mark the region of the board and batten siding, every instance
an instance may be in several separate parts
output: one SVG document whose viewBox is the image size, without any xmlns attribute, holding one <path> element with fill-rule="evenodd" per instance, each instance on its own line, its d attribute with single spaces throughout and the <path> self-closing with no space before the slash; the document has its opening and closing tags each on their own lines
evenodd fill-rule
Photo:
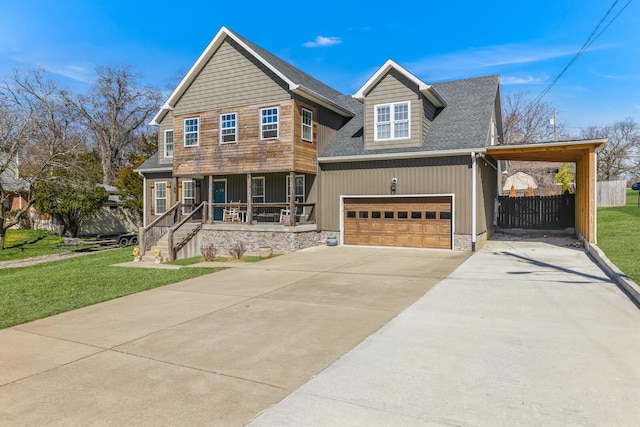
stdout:
<svg viewBox="0 0 640 427">
<path fill-rule="evenodd" d="M 381 149 L 422 146 L 424 140 L 422 128 L 423 107 L 422 96 L 415 84 L 410 81 L 404 76 L 395 70 L 390 70 L 368 93 L 364 101 L 365 116 L 364 131 L 365 149 Z M 404 139 L 377 141 L 374 140 L 375 110 L 376 105 L 400 102 L 410 101 L 410 139 Z"/>
<path fill-rule="evenodd" d="M 286 86 L 279 78 L 253 57 L 248 54 L 232 40 L 227 38 L 214 53 L 208 62 L 174 107 L 174 115 L 180 115 L 222 108 L 275 102 L 292 98 Z"/>
<path fill-rule="evenodd" d="M 469 156 L 450 157 L 335 163 L 321 164 L 319 179 L 321 182 L 319 199 L 321 203 L 318 207 L 319 230 L 339 231 L 340 195 L 390 195 L 391 178 L 398 178 L 396 196 L 419 194 L 455 194 L 455 229 L 457 234 L 471 234 L 471 160 Z"/>
</svg>

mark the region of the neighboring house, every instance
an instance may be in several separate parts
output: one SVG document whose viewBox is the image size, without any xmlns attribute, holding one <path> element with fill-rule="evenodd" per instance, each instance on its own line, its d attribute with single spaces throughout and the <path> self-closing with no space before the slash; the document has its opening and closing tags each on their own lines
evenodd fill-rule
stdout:
<svg viewBox="0 0 640 427">
<path fill-rule="evenodd" d="M 17 161 L 10 161 L 7 168 L 4 169 L 0 175 L 0 184 L 7 196 L 3 202 L 5 205 L 5 210 L 10 211 L 19 210 L 28 205 L 29 183 L 19 176 Z M 0 154 L 0 162 L 8 158 L 5 154 Z"/>
<path fill-rule="evenodd" d="M 136 214 L 130 208 L 126 207 L 124 202 L 121 198 L 117 187 L 109 185 L 100 184 L 109 194 L 108 198 L 97 211 L 90 216 L 82 227 L 81 234 L 90 236 L 97 235 L 113 235 L 130 233 L 137 231 Z"/>
<path fill-rule="evenodd" d="M 473 250 L 491 234 L 499 180 L 494 160 L 483 154 L 488 146 L 495 145 L 502 134 L 500 85 L 498 75 L 427 84 L 390 59 L 354 94 L 345 96 L 233 32 L 223 26 L 151 122 L 159 128 L 159 152 L 137 169 L 145 178 L 145 223 L 149 236 L 159 237 L 159 223 L 165 230 L 187 214 L 204 220 L 200 231 L 203 245 L 212 244 L 224 251 L 241 239 L 252 253 L 262 245 L 272 246 L 275 252 L 285 252 L 320 243 L 329 235 L 337 236 L 342 244 L 400 246 Z M 147 238 L 147 250 L 153 242 Z"/>
</svg>

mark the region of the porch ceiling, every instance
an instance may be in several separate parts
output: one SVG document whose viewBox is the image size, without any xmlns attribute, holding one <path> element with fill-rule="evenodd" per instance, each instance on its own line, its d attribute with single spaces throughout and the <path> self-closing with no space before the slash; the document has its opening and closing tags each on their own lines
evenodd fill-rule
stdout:
<svg viewBox="0 0 640 427">
<path fill-rule="evenodd" d="M 569 162 L 577 163 L 591 152 L 605 143 L 606 139 L 598 139 L 595 140 L 563 141 L 559 142 L 539 143 L 495 146 L 487 147 L 486 154 L 491 155 L 495 160 L 538 161 Z"/>
</svg>

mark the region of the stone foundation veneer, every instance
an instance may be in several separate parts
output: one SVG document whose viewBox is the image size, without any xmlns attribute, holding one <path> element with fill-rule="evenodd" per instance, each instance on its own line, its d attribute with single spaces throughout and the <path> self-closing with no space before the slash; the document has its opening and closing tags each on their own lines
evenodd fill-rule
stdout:
<svg viewBox="0 0 640 427">
<path fill-rule="evenodd" d="M 221 256 L 230 256 L 232 247 L 239 241 L 243 241 L 246 249 L 245 255 L 257 255 L 260 247 L 270 246 L 274 254 L 281 254 L 293 252 L 306 248 L 326 244 L 327 236 L 335 236 L 340 246 L 340 231 L 318 231 L 315 225 L 304 225 L 295 227 L 254 225 L 250 226 L 236 225 L 212 224 L 214 225 L 204 225 L 201 231 L 203 247 L 213 244 L 217 250 L 217 254 Z M 472 251 L 471 235 L 456 235 L 454 237 L 454 248 L 458 251 Z M 488 233 L 484 232 L 477 236 L 476 250 L 482 247 L 487 241 Z"/>
<path fill-rule="evenodd" d="M 232 247 L 241 240 L 247 249 L 245 255 L 257 255 L 260 247 L 271 247 L 274 254 L 280 254 L 294 252 L 306 248 L 326 244 L 326 236 L 336 236 L 339 240 L 339 232 L 318 231 L 316 225 L 304 225 L 292 227 L 282 226 L 254 225 L 250 226 L 236 225 L 214 224 L 210 225 L 204 225 L 201 231 L 202 235 L 202 248 L 212 244 L 217 250 L 217 254 L 221 256 L 230 256 Z"/>
</svg>

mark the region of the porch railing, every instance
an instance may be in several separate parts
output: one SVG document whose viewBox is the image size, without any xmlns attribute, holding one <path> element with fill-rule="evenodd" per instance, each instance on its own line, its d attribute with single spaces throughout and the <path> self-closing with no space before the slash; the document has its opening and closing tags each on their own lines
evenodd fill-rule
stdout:
<svg viewBox="0 0 640 427">
<path fill-rule="evenodd" d="M 252 224 L 294 225 L 311 224 L 315 224 L 315 203 L 295 203 L 293 218 L 290 213 L 291 209 L 289 203 L 252 203 L 249 207 L 248 203 L 233 202 L 231 203 L 212 203 L 212 217 L 214 223 L 223 222 L 223 223 Z"/>
<path fill-rule="evenodd" d="M 180 221 L 182 213 L 181 203 L 177 202 L 163 214 L 147 226 L 139 228 L 139 239 L 140 255 L 144 255 L 146 251 L 152 248 L 163 235 L 167 233 L 170 228 Z"/>
<path fill-rule="evenodd" d="M 172 261 L 176 259 L 177 252 L 189 242 L 200 230 L 207 217 L 207 203 L 203 202 L 189 213 L 185 215 L 182 219 L 167 231 L 167 239 L 169 251 L 169 261 Z M 197 219 L 200 221 L 191 221 Z"/>
</svg>

